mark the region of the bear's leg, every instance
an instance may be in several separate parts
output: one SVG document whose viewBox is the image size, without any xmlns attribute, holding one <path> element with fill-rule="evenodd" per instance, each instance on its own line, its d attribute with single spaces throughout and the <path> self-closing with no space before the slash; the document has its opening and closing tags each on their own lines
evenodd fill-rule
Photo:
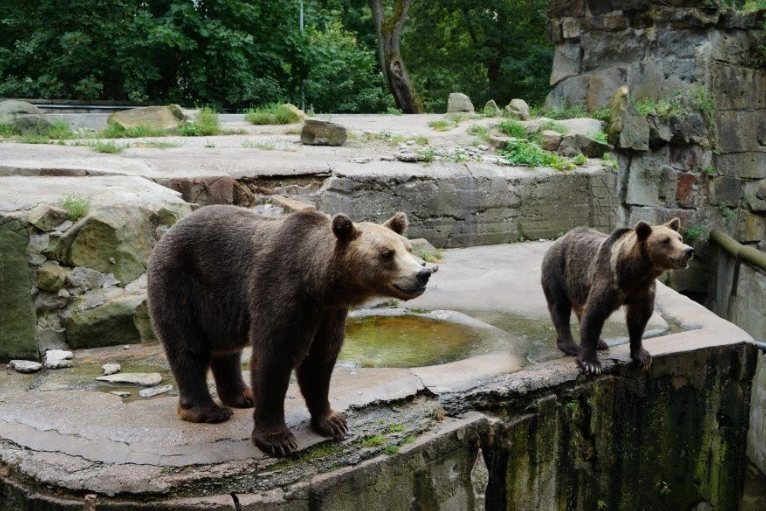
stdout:
<svg viewBox="0 0 766 511">
<path fill-rule="evenodd" d="M 252 390 L 245 383 L 242 377 L 241 356 L 241 352 L 222 355 L 213 355 L 211 362 L 211 368 L 216 383 L 217 393 L 223 404 L 237 408 L 250 408 L 254 406 L 254 400 Z"/>
<path fill-rule="evenodd" d="M 601 351 L 605 351 L 609 349 L 609 347 L 607 343 L 601 338 L 599 338 L 597 348 L 597 350 Z M 582 308 L 576 308 L 575 311 L 578 321 L 581 325 L 582 321 L 582 315 L 583 311 Z"/>
<path fill-rule="evenodd" d="M 333 411 L 329 402 L 329 389 L 332 372 L 343 342 L 345 330 L 345 322 L 347 310 L 330 313 L 321 323 L 308 355 L 297 369 L 297 378 L 303 396 L 311 414 L 311 426 L 317 433 L 337 439 L 343 438 L 348 432 L 346 420 L 344 416 Z"/>
<path fill-rule="evenodd" d="M 652 314 L 654 307 L 653 300 L 648 300 L 643 303 L 633 303 L 626 306 L 626 313 L 627 327 L 629 332 L 631 357 L 635 364 L 644 371 L 648 370 L 652 362 L 652 358 L 648 351 L 642 347 L 642 337 L 646 326 Z"/>
<path fill-rule="evenodd" d="M 210 362 L 210 356 L 208 352 L 196 353 L 184 349 L 176 352 L 166 351 L 169 363 L 179 389 L 180 396 L 178 407 L 178 413 L 185 421 L 200 423 L 217 423 L 222 422 L 230 418 L 232 414 L 231 409 L 222 407 L 215 403 L 210 395 L 207 383 L 207 373 Z"/>
<path fill-rule="evenodd" d="M 254 348 L 250 363 L 253 393 L 255 398 L 254 427 L 251 437 L 254 444 L 263 451 L 278 456 L 288 456 L 297 450 L 296 439 L 286 426 L 284 416 L 284 403 L 289 383 L 290 375 L 293 368 L 289 361 L 294 360 L 295 354 L 290 352 L 270 353 L 267 349 L 256 350 L 260 346 L 290 346 L 282 339 L 268 342 L 263 339 L 256 338 L 254 342 Z"/>
<path fill-rule="evenodd" d="M 572 337 L 571 330 L 570 321 L 572 305 L 563 288 L 558 282 L 553 279 L 543 279 L 543 288 L 554 327 L 557 333 L 557 347 L 564 353 L 571 356 L 577 356 L 579 349 Z"/>
<path fill-rule="evenodd" d="M 618 298 L 612 290 L 602 290 L 596 292 L 592 289 L 588 297 L 580 326 L 581 341 L 579 354 L 576 359 L 578 366 L 584 374 L 599 374 L 601 370 L 601 365 L 598 359 L 597 354 L 601 332 L 604 324 L 611 313 L 617 308 Z"/>
</svg>

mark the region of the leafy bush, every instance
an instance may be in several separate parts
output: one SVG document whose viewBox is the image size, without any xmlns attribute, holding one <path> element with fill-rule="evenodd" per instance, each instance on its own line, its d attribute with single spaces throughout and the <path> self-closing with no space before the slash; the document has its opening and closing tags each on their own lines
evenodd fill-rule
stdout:
<svg viewBox="0 0 766 511">
<path fill-rule="evenodd" d="M 528 135 L 526 127 L 519 122 L 515 120 L 504 120 L 497 126 L 500 131 L 508 136 L 520 139 L 527 139 Z"/>
<path fill-rule="evenodd" d="M 256 125 L 276 125 L 297 123 L 301 121 L 300 117 L 292 110 L 283 104 L 271 104 L 264 107 L 249 110 L 245 116 L 246 121 Z"/>
<path fill-rule="evenodd" d="M 512 163 L 522 165 L 527 165 L 533 167 L 548 167 L 562 171 L 574 169 L 574 164 L 559 155 L 543 150 L 535 143 L 523 140 L 516 140 L 508 143 L 504 149 L 498 152 Z"/>
</svg>

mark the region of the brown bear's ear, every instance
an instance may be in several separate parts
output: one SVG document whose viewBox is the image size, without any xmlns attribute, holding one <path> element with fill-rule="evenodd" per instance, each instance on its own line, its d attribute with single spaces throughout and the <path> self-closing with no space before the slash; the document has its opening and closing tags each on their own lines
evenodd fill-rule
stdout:
<svg viewBox="0 0 766 511">
<path fill-rule="evenodd" d="M 640 221 L 635 225 L 634 229 L 639 239 L 646 239 L 649 235 L 652 229 L 650 224 L 649 224 L 644 221 Z"/>
<path fill-rule="evenodd" d="M 332 219 L 332 226 L 333 232 L 338 239 L 343 242 L 349 242 L 355 239 L 360 233 L 348 216 L 342 213 L 337 213 Z"/>
<path fill-rule="evenodd" d="M 677 216 L 669 221 L 665 224 L 664 225 L 678 232 L 680 228 L 680 220 Z"/>
<path fill-rule="evenodd" d="M 392 217 L 383 224 L 383 226 L 388 228 L 400 235 L 403 235 L 407 228 L 409 224 L 406 214 L 402 212 L 398 212 Z"/>
</svg>

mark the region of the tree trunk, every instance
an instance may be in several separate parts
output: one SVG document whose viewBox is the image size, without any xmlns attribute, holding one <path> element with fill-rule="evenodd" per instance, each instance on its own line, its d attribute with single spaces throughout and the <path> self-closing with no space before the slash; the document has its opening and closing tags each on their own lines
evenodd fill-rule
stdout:
<svg viewBox="0 0 766 511">
<path fill-rule="evenodd" d="M 380 66 L 395 100 L 397 107 L 401 109 L 403 113 L 424 113 L 424 108 L 411 81 L 401 56 L 400 49 L 400 41 L 402 29 L 410 6 L 413 0 L 395 0 L 391 17 L 386 19 L 382 0 L 368 0 L 378 39 L 378 49 Z"/>
</svg>

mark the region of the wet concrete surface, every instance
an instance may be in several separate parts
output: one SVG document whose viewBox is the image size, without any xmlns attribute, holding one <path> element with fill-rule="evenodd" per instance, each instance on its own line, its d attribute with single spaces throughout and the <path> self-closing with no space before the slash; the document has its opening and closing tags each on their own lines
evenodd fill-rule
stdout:
<svg viewBox="0 0 766 511">
<path fill-rule="evenodd" d="M 35 374 L 21 374 L 10 369 L 0 370 L 0 460 L 24 481 L 74 494 L 93 492 L 101 495 L 181 497 L 205 492 L 254 491 L 297 481 L 328 468 L 321 464 L 299 464 L 275 475 L 261 476 L 285 462 L 267 457 L 250 443 L 251 410 L 236 410 L 231 420 L 221 424 L 190 424 L 176 415 L 176 391 L 150 398 L 135 398 L 139 388 L 127 389 L 122 386 L 109 389 L 95 379 L 104 363 L 121 363 L 123 372 L 158 372 L 164 377 L 160 385 L 174 384 L 159 344 L 143 344 L 75 351 L 74 369 L 48 370 Z M 443 396 L 519 379 L 531 387 L 581 378 L 571 357 L 563 357 L 554 349 L 545 300 L 539 283 L 540 261 L 550 242 L 524 243 L 448 250 L 425 295 L 403 305 L 421 314 L 434 310 L 458 310 L 505 330 L 508 345 L 494 344 L 492 348 L 449 363 L 409 368 L 366 368 L 354 363 L 339 363 L 334 373 L 330 392 L 332 407 L 349 415 L 350 436 L 336 448 L 342 452 L 330 463 L 351 464 L 380 452 L 383 446 L 365 446 L 364 438 L 389 435 L 396 424 L 398 441 L 449 426 L 458 417 L 439 423 L 433 417 Z M 659 284 L 656 311 L 649 328 L 656 334 L 669 330 L 668 322 L 681 327 L 645 341 L 646 348 L 655 356 L 749 341 L 747 334 L 688 299 Z M 308 429 L 309 414 L 293 381 L 285 403 L 288 426 L 295 432 L 301 455 L 311 456 L 311 447 L 329 441 Z M 629 364 L 622 316 L 616 313 L 607 326 L 608 337 L 615 346 L 602 356 L 606 368 Z M 132 396 L 123 399 L 107 390 L 128 390 Z M 379 339 L 379 349 L 386 350 L 386 339 Z"/>
</svg>

